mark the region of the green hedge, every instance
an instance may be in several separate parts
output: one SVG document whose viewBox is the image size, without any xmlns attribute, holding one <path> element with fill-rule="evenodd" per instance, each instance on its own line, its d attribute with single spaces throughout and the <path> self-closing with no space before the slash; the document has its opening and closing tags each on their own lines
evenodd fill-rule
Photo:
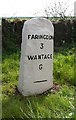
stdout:
<svg viewBox="0 0 76 120">
<path fill-rule="evenodd" d="M 3 51 L 10 51 L 15 52 L 18 48 L 19 50 L 21 45 L 22 39 L 22 31 L 23 25 L 25 20 L 16 19 L 13 21 L 9 21 L 5 19 L 2 19 L 2 45 Z M 58 21 L 53 22 L 54 28 L 54 45 L 55 47 L 54 46 L 55 51 L 60 47 L 64 45 L 68 45 L 69 43 L 69 45 L 74 44 L 76 43 L 76 19 L 71 19 L 73 20 L 63 20 L 56 22 Z"/>
</svg>

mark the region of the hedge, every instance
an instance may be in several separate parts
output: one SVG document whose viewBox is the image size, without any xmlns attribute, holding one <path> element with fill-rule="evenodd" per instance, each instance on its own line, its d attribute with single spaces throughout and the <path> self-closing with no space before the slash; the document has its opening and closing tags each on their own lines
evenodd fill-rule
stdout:
<svg viewBox="0 0 76 120">
<path fill-rule="evenodd" d="M 22 31 L 23 25 L 26 20 L 23 20 L 17 19 L 13 21 L 9 21 L 5 19 L 2 19 L 2 45 L 3 51 L 13 51 L 11 52 L 18 50 L 16 49 L 20 49 L 22 40 Z M 73 20 L 66 20 L 56 21 L 52 22 L 54 26 L 54 46 L 56 47 L 54 47 L 56 51 L 56 48 L 60 47 L 64 45 L 72 44 L 76 43 L 76 19 L 71 19 Z"/>
</svg>

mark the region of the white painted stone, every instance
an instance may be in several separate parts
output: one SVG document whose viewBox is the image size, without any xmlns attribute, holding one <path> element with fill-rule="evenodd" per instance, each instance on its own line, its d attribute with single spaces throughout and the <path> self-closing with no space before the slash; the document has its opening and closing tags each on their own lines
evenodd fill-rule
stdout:
<svg viewBox="0 0 76 120">
<path fill-rule="evenodd" d="M 24 23 L 22 34 L 22 39 L 21 52 L 20 69 L 19 79 L 18 86 L 19 91 L 25 96 L 36 94 L 42 93 L 47 90 L 53 86 L 53 44 L 54 28 L 50 20 L 48 20 L 44 18 L 34 18 L 30 20 L 29 20 Z M 39 36 L 42 35 L 42 38 Z M 31 55 L 31 60 L 30 58 Z"/>
<path fill-rule="evenodd" d="M 76 0 L 74 3 L 74 16 L 76 16 Z"/>
</svg>

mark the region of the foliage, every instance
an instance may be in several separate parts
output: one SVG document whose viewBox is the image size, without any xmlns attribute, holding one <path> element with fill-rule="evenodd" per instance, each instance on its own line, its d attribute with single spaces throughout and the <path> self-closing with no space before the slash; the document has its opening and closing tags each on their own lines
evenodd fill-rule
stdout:
<svg viewBox="0 0 76 120">
<path fill-rule="evenodd" d="M 11 92 L 10 94 L 10 89 L 13 89 L 8 86 L 9 90 L 9 93 L 8 94 L 4 94 L 3 97 L 3 117 L 8 118 L 69 118 L 73 116 L 74 114 L 74 88 L 72 87 L 71 86 L 69 90 L 69 87 L 65 85 L 65 86 L 62 87 L 58 93 L 53 94 L 48 93 L 48 95 L 40 95 L 36 96 L 24 97 L 20 95 L 15 95 L 14 92 Z"/>
<path fill-rule="evenodd" d="M 22 118 L 22 119 L 26 118 L 30 119 L 33 118 L 37 119 L 38 118 L 70 118 L 74 117 L 75 105 L 74 97 L 75 85 L 76 85 L 74 82 L 74 74 L 73 76 L 74 71 L 73 66 L 74 68 L 74 50 L 72 49 L 68 50 L 66 50 L 59 53 L 55 53 L 54 56 L 54 84 L 58 84 L 60 86 L 59 89 L 60 90 L 54 91 L 50 90 L 46 93 L 45 94 L 37 95 L 33 96 L 25 97 L 20 94 L 17 89 L 18 80 L 19 72 L 19 65 L 20 53 L 19 51 L 15 53 L 8 54 L 4 53 L 3 56 L 2 68 L 3 88 L 2 86 L 3 96 L 3 118 L 11 118 L 15 119 Z"/>
<path fill-rule="evenodd" d="M 54 62 L 54 75 L 55 81 L 60 81 L 58 82 L 64 84 L 62 83 L 66 84 L 64 83 L 69 83 L 71 85 L 76 85 L 76 83 L 74 75 L 74 64 L 75 66 L 74 61 L 74 54 L 70 55 L 71 54 L 68 54 L 65 56 L 61 54 L 57 54 L 59 55 L 55 55 Z"/>
<path fill-rule="evenodd" d="M 54 80 L 54 84 L 56 84 L 60 87 L 59 88 L 58 90 L 50 90 L 44 93 L 44 94 L 26 97 L 23 96 L 18 92 L 17 87 L 19 75 L 19 66 L 20 54 L 21 34 L 22 26 L 24 21 L 22 22 L 18 20 L 14 22 L 13 21 L 11 22 L 3 21 L 4 23 L 3 22 L 4 25 L 2 29 L 3 35 L 3 47 L 2 66 L 2 81 L 3 85 L 2 88 L 3 96 L 2 94 L 3 99 L 3 103 L 2 101 L 3 107 L 3 118 L 11 118 L 15 119 L 22 118 L 22 119 L 27 118 L 31 119 L 32 118 L 57 118 L 71 118 L 76 116 L 74 116 L 75 110 L 75 88 L 76 84 L 74 72 L 74 69 L 76 65 L 75 59 L 75 55 L 76 37 L 76 19 L 72 21 L 74 22 L 69 21 L 64 23 L 64 21 L 58 22 L 55 26 L 54 26 L 56 31 L 59 31 L 59 26 L 62 25 L 63 25 L 60 29 L 61 33 L 55 32 L 55 44 L 54 63 L 53 75 Z M 65 25 L 67 30 L 65 31 L 63 26 Z M 67 33 L 68 34 L 70 34 L 71 31 L 73 33 L 68 37 Z M 63 40 L 63 36 L 66 34 L 67 38 L 66 36 Z M 63 31 L 65 32 L 62 36 L 61 32 L 63 33 Z M 70 23 L 73 27 L 70 28 Z M 58 36 L 61 35 L 62 39 Z M 56 36 L 57 33 L 58 39 Z M 57 25 L 58 23 L 58 26 L 56 26 Z M 71 35 L 71 39 L 70 37 Z M 1 63 L 0 65 L 1 67 Z"/>
<path fill-rule="evenodd" d="M 5 20 L 6 19 L 2 19 L 2 45 L 3 53 L 5 51 L 9 52 L 10 51 L 15 52 L 20 48 L 22 35 L 22 30 L 23 22 L 21 22 L 21 21 L 17 19 L 14 21 L 13 22 Z"/>
<path fill-rule="evenodd" d="M 19 48 L 20 50 L 22 39 L 22 30 L 25 19 L 23 20 L 15 19 L 14 21 L 3 19 L 2 20 L 2 44 L 3 52 L 7 51 L 8 53 L 9 51 L 16 52 Z M 59 47 L 66 45 L 73 44 L 73 45 L 75 44 L 76 46 L 76 33 L 75 35 L 76 31 L 76 18 L 72 18 L 74 19 L 63 20 L 65 19 L 60 20 L 62 19 L 58 20 L 58 18 L 56 21 L 56 19 L 52 21 L 54 26 L 54 43 L 55 49 L 56 51 L 58 47 L 59 50 Z"/>
<path fill-rule="evenodd" d="M 16 55 L 15 53 L 12 55 L 13 54 L 9 55 L 5 55 L 4 53 L 3 58 L 2 64 L 3 62 L 2 67 L 2 75 L 3 81 L 7 83 L 10 82 L 18 80 L 19 68 L 19 54 L 17 53 Z M 5 60 L 5 58 L 6 58 L 6 59 Z"/>
<path fill-rule="evenodd" d="M 49 16 L 56 17 L 60 17 L 62 20 L 64 18 L 65 20 L 67 16 L 67 12 L 69 8 L 69 1 L 61 2 L 63 1 L 57 1 L 55 0 L 54 2 L 50 3 L 50 6 L 49 4 L 45 10 L 45 13 L 48 19 Z M 71 10 L 69 14 L 68 12 L 68 16 L 72 16 L 72 14 L 73 10 Z"/>
</svg>

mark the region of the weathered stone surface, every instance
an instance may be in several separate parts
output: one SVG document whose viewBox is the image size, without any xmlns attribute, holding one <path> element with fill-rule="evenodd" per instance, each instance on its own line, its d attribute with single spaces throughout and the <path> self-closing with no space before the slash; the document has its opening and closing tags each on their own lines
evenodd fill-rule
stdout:
<svg viewBox="0 0 76 120">
<path fill-rule="evenodd" d="M 24 23 L 22 34 L 21 54 L 20 67 L 20 71 L 18 87 L 19 91 L 25 96 L 34 94 L 38 94 L 43 92 L 47 90 L 53 86 L 53 45 L 54 29 L 52 24 L 49 20 L 42 18 L 34 18 L 30 20 L 29 20 Z"/>
</svg>

